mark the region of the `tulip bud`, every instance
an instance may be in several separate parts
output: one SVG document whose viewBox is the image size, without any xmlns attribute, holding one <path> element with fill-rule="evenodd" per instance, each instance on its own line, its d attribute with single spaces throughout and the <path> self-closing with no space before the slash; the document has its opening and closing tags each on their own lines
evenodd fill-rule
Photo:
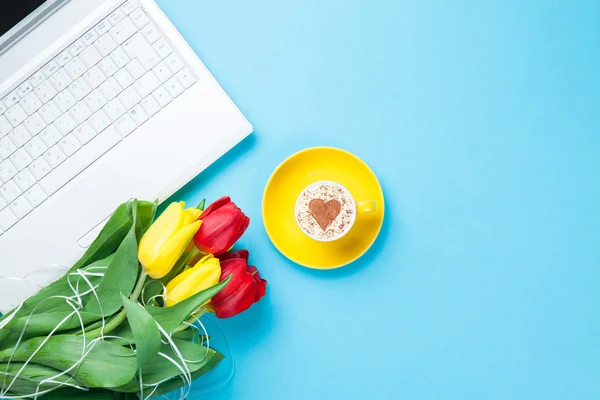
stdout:
<svg viewBox="0 0 600 400">
<path fill-rule="evenodd" d="M 253 304 L 257 302 L 265 295 L 267 281 L 261 278 L 258 270 L 254 267 L 247 264 L 249 253 L 245 250 L 241 250 L 236 252 L 225 255 L 221 258 L 221 281 L 231 276 L 230 282 L 216 295 L 212 298 L 210 306 L 214 311 L 218 318 L 228 318 L 236 315 L 246 310 Z"/>
<path fill-rule="evenodd" d="M 204 253 L 208 254 L 219 255 L 226 253 L 242 235 L 248 226 L 250 220 L 228 197 L 224 197 L 209 205 L 199 217 L 203 224 L 194 237 L 194 241 L 197 248 Z"/>
<path fill-rule="evenodd" d="M 218 283 L 221 275 L 221 271 L 219 259 L 215 258 L 211 255 L 208 255 L 203 258 L 193 267 L 183 272 L 177 276 L 167 284 L 164 295 L 165 305 L 169 307 L 198 293 L 213 286 Z"/>
<path fill-rule="evenodd" d="M 184 209 L 186 203 L 182 202 L 178 203 L 176 202 L 169 205 L 166 209 L 149 228 L 140 241 L 138 252 L 138 258 L 144 269 L 149 276 L 154 279 L 159 279 L 165 276 L 173 267 L 182 254 L 201 225 L 201 221 L 196 221 L 201 212 L 194 208 Z"/>
</svg>

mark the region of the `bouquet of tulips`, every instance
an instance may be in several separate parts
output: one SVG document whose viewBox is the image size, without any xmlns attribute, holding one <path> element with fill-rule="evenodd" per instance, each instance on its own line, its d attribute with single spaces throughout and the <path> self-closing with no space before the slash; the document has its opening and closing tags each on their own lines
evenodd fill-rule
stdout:
<svg viewBox="0 0 600 400">
<path fill-rule="evenodd" d="M 183 202 L 170 204 L 154 222 L 157 203 L 133 200 L 118 207 L 97 238 L 78 262 L 61 277 L 0 318 L 0 399 L 147 399 L 178 390 L 184 399 L 193 380 L 213 369 L 224 356 L 208 345 L 209 336 L 194 324 L 204 312 L 214 312 L 218 318 L 229 318 L 247 309 L 265 294 L 266 284 L 255 267 L 248 265 L 248 251 L 229 252 L 249 225 L 249 218 L 226 196 L 204 209 L 204 200 L 198 208 L 186 208 Z"/>
</svg>

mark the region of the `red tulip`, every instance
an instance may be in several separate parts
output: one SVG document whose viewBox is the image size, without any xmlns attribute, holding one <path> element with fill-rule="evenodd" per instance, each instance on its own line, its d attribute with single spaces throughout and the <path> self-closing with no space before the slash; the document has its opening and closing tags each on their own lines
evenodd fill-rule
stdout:
<svg viewBox="0 0 600 400">
<path fill-rule="evenodd" d="M 226 280 L 231 274 L 231 281 L 216 295 L 211 300 L 210 304 L 218 318 L 228 318 L 236 315 L 246 310 L 253 304 L 257 302 L 265 295 L 267 281 L 261 278 L 258 270 L 254 267 L 247 264 L 249 253 L 245 249 L 240 251 L 224 255 L 220 260 L 221 264 L 221 281 Z"/>
<path fill-rule="evenodd" d="M 202 224 L 194 238 L 194 242 L 197 248 L 204 253 L 217 256 L 226 253 L 242 235 L 248 226 L 250 221 L 248 217 L 231 201 L 229 197 L 223 197 L 207 207 L 198 219 L 202 220 Z"/>
</svg>

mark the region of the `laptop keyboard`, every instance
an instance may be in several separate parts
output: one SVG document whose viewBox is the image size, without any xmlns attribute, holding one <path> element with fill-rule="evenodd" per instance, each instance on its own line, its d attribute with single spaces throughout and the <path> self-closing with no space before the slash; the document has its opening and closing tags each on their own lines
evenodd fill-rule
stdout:
<svg viewBox="0 0 600 400">
<path fill-rule="evenodd" d="M 96 160 L 147 121 L 198 80 L 137 2 L 130 0 L 122 5 L 25 80 L 12 92 L 0 96 L 0 235 L 6 232 Z"/>
</svg>

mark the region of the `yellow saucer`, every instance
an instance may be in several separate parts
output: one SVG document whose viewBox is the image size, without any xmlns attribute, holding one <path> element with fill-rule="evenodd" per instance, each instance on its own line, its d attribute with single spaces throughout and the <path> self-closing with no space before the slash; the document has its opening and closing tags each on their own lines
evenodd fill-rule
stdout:
<svg viewBox="0 0 600 400">
<path fill-rule="evenodd" d="M 379 181 L 367 164 L 353 154 L 340 149 L 329 147 L 316 147 L 303 150 L 289 157 L 278 166 L 267 183 L 263 198 L 262 211 L 265 228 L 270 239 L 275 246 L 285 257 L 302 266 L 318 269 L 332 269 L 347 265 L 362 256 L 374 242 L 382 226 L 384 215 L 384 196 Z M 344 237 L 332 242 L 318 242 L 306 236 L 297 224 L 295 216 L 295 204 L 300 193 L 308 186 L 316 181 L 333 181 L 339 183 L 349 190 L 357 201 L 376 200 L 376 212 L 358 215 L 354 226 Z"/>
</svg>

